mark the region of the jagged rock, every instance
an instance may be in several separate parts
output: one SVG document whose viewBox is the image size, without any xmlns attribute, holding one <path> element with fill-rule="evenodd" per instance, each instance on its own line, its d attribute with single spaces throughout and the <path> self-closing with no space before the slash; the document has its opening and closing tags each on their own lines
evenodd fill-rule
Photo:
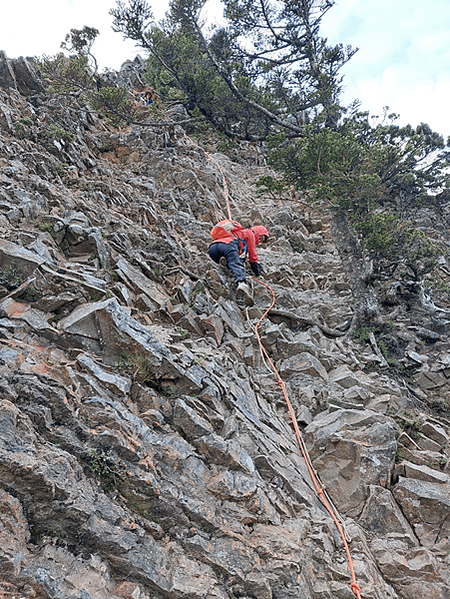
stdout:
<svg viewBox="0 0 450 599">
<path fill-rule="evenodd" d="M 204 331 L 213 333 L 215 339 L 218 345 L 220 345 L 223 339 L 224 331 L 224 327 L 223 320 L 217 314 L 213 314 L 208 316 L 206 315 L 200 317 L 201 326 Z"/>
<path fill-rule="evenodd" d="M 334 370 L 329 373 L 329 378 L 331 382 L 335 382 L 346 389 L 348 389 L 354 386 L 360 386 L 361 377 L 362 373 L 352 372 L 347 366 L 343 365 Z"/>
<path fill-rule="evenodd" d="M 436 442 L 419 432 L 417 435 L 416 443 L 419 448 L 425 451 L 438 452 L 442 449 L 442 444 Z"/>
<path fill-rule="evenodd" d="M 341 511 L 354 517 L 360 514 L 368 495 L 370 484 L 386 485 L 390 478 L 397 447 L 393 423 L 377 413 L 367 411 L 343 410 L 336 410 L 327 415 L 315 419 L 305 430 L 305 437 L 312 460 L 333 500 Z"/>
<path fill-rule="evenodd" d="M 130 379 L 122 377 L 118 375 L 107 372 L 94 360 L 89 355 L 82 355 L 77 358 L 77 362 L 99 380 L 100 383 L 108 388 L 110 388 L 117 393 L 127 395 L 131 389 L 131 383 Z"/>
<path fill-rule="evenodd" d="M 57 331 L 48 323 L 49 315 L 30 307 L 30 305 L 18 302 L 17 302 L 11 298 L 7 298 L 0 303 L 0 314 L 7 317 L 24 321 L 37 331 L 41 331 L 44 335 L 46 332 Z"/>
<path fill-rule="evenodd" d="M 56 231 L 57 237 L 57 241 L 65 255 L 69 258 L 77 257 L 79 259 L 83 257 L 92 255 L 97 256 L 103 268 L 107 269 L 110 265 L 110 255 L 106 245 L 98 228 L 92 226 L 88 218 L 82 213 L 69 213 L 63 220 L 63 227 Z"/>
<path fill-rule="evenodd" d="M 387 539 L 392 539 L 399 540 L 411 547 L 418 546 L 418 541 L 413 530 L 396 503 L 391 492 L 387 489 L 380 486 L 369 485 L 369 496 L 365 504 L 364 508 L 358 521 L 366 528 L 374 532 L 378 537 L 382 536 Z"/>
<path fill-rule="evenodd" d="M 116 262 L 116 268 L 119 275 L 123 278 L 125 282 L 132 286 L 136 291 L 144 293 L 150 301 L 150 306 L 153 306 L 153 309 L 161 309 L 166 305 L 169 299 L 169 296 L 161 286 L 152 281 L 147 277 L 138 269 L 134 267 L 126 260 L 122 258 Z"/>
<path fill-rule="evenodd" d="M 378 560 L 383 574 L 401 594 L 406 599 L 413 599 L 419 597 L 433 596 L 437 599 L 444 599 L 446 595 L 447 577 L 443 570 L 439 571 L 439 566 L 436 559 L 427 549 L 422 547 L 413 549 L 391 544 L 387 546 L 381 541 L 377 540 L 372 543 L 372 548 Z"/>
<path fill-rule="evenodd" d="M 101 356 L 108 364 L 116 364 L 121 360 L 130 360 L 138 370 L 146 370 L 140 374 L 150 380 L 183 383 L 187 391 L 192 390 L 198 391 L 202 389 L 202 381 L 205 375 L 199 367 L 195 365 L 185 368 L 169 349 L 157 341 L 155 336 L 150 329 L 141 325 L 127 314 L 119 305 L 113 297 L 106 301 L 80 306 L 69 315 L 58 323 L 58 327 L 65 336 L 70 336 L 75 343 Z"/>
<path fill-rule="evenodd" d="M 22 566 L 21 562 L 29 557 L 26 545 L 30 538 L 26 519 L 23 514 L 23 510 L 19 501 L 8 493 L 1 489 L 0 492 L 0 537 L 1 541 L 0 562 L 1 572 L 5 575 L 12 577 L 21 571 Z"/>
<path fill-rule="evenodd" d="M 0 238 L 0 268 L 4 269 L 10 267 L 8 268 L 17 269 L 23 277 L 27 277 L 34 272 L 37 267 L 45 262 L 41 257 L 23 247 L 17 245 Z"/>
<path fill-rule="evenodd" d="M 10 87 L 15 89 L 25 96 L 44 91 L 44 86 L 39 78 L 35 69 L 31 63 L 25 58 L 21 57 L 13 61 L 7 57 L 4 51 L 0 51 L 0 87 Z"/>
<path fill-rule="evenodd" d="M 442 446 L 447 446 L 450 440 L 449 436 L 444 428 L 427 420 L 420 428 L 420 432 Z"/>
<path fill-rule="evenodd" d="M 226 471 L 218 474 L 210 479 L 207 487 L 210 492 L 224 500 L 234 500 L 239 499 L 243 500 L 253 496 L 257 489 L 257 484 L 253 478 L 239 473 Z"/>
<path fill-rule="evenodd" d="M 432 330 L 422 327 L 418 326 L 420 327 L 416 327 L 415 332 L 418 337 L 425 340 L 436 341 L 440 339 L 440 334 Z"/>
<path fill-rule="evenodd" d="M 226 465 L 232 469 L 242 469 L 250 474 L 254 472 L 255 468 L 252 459 L 245 450 L 238 442 L 234 440 L 226 441 L 216 434 L 211 433 L 195 441 L 200 452 L 207 457 L 214 463 Z"/>
<path fill-rule="evenodd" d="M 280 373 L 286 376 L 299 373 L 303 373 L 312 377 L 318 377 L 328 381 L 328 375 L 326 370 L 318 359 L 307 352 L 303 352 L 284 361 L 280 364 Z"/>
<path fill-rule="evenodd" d="M 261 342 L 281 374 L 314 465 L 330 497 L 343 515 L 356 574 L 364 599 L 447 599 L 450 587 L 448 572 L 448 412 L 448 326 L 443 311 L 428 319 L 413 306 L 396 321 L 406 353 L 396 372 L 348 334 L 353 311 L 345 271 L 331 237 L 328 219 L 319 206 L 298 209 L 297 198 L 255 197 L 254 180 L 269 173 L 258 144 L 237 143 L 232 158 L 216 151 L 213 134 L 207 142 L 209 157 L 180 128 L 127 126 L 115 131 L 76 95 L 57 99 L 46 91 L 30 59 L 11 60 L 0 54 L 0 571 L 0 595 L 30 599 L 115 599 L 280 598 L 353 597 L 346 554 L 335 525 L 321 503 L 296 440 L 280 384 L 256 341 L 254 328 L 273 298 L 263 283 L 272 285 L 277 301 L 260 324 Z M 216 162 L 220 163 L 231 191 L 233 216 L 242 222 L 268 225 L 272 240 L 257 252 L 264 267 L 263 278 L 253 282 L 255 306 L 247 310 L 237 306 L 229 273 L 212 264 L 207 253 L 210 227 L 224 216 L 223 179 Z M 119 72 L 100 75 L 99 86 L 125 83 L 137 103 L 143 86 L 144 61 L 138 57 Z M 186 116 L 183 106 L 162 106 L 163 119 Z M 409 377 L 398 376 L 404 366 L 415 372 Z M 419 218 L 434 223 L 425 207 Z M 393 287 L 389 300 L 400 307 Z"/>
<path fill-rule="evenodd" d="M 432 483 L 437 483 L 446 484 L 449 480 L 447 475 L 442 472 L 433 469 L 425 465 L 418 465 L 406 462 L 405 461 L 402 465 L 404 469 L 405 476 L 408 478 L 412 478 L 424 481 L 428 481 Z"/>
<path fill-rule="evenodd" d="M 425 547 L 431 548 L 449 534 L 449 515 L 450 511 L 449 484 L 433 483 L 411 478 L 400 478 L 399 483 L 393 488 L 393 493 L 404 514 L 414 529 L 415 533 Z"/>
<path fill-rule="evenodd" d="M 212 425 L 206 420 L 197 414 L 197 412 L 188 405 L 184 400 L 180 398 L 176 402 L 174 407 L 173 422 L 175 426 L 179 427 L 188 438 L 193 438 L 202 436 L 211 433 L 213 429 Z"/>
<path fill-rule="evenodd" d="M 447 381 L 446 377 L 443 373 L 421 370 L 414 378 L 416 384 L 418 384 L 423 390 L 432 389 L 446 385 Z"/>
<path fill-rule="evenodd" d="M 414 448 L 410 449 L 403 445 L 398 451 L 399 457 L 407 460 L 412 463 L 422 466 L 429 466 L 438 471 L 447 461 L 446 457 L 441 452 L 425 451 L 419 450 Z M 401 441 L 401 436 L 398 440 Z"/>
</svg>

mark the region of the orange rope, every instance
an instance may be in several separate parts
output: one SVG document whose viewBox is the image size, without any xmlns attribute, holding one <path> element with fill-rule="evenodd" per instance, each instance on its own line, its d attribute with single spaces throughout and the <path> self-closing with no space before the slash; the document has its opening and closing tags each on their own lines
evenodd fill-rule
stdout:
<svg viewBox="0 0 450 599">
<path fill-rule="evenodd" d="M 259 346 L 266 359 L 277 378 L 278 384 L 280 386 L 284 396 L 293 425 L 298 444 L 307 467 L 312 482 L 324 506 L 332 518 L 338 530 L 343 542 L 347 556 L 352 580 L 350 587 L 358 599 L 361 599 L 360 588 L 357 583 L 352 560 L 347 540 L 342 527 L 337 517 L 325 497 L 324 491 L 320 486 L 310 463 L 309 457 L 303 443 L 294 412 L 292 407 L 282 379 L 267 351 L 261 341 L 258 330 L 262 322 L 275 304 L 276 298 L 274 291 L 267 283 L 259 279 L 252 277 L 253 280 L 266 287 L 272 293 L 272 301 L 269 307 L 260 318 L 255 326 L 255 333 Z"/>
<path fill-rule="evenodd" d="M 227 207 L 228 217 L 231 221 L 232 220 L 228 189 L 226 179 L 222 168 L 219 162 L 216 160 L 185 133 L 187 139 L 193 144 L 197 147 L 202 150 L 206 157 L 215 163 L 222 175 L 224 191 L 225 198 Z"/>
<path fill-rule="evenodd" d="M 277 378 L 278 384 L 281 388 L 290 414 L 299 447 L 307 467 L 312 482 L 324 506 L 332 518 L 338 530 L 343 542 L 347 556 L 352 580 L 350 587 L 357 598 L 361 599 L 360 588 L 357 583 L 352 560 L 347 540 L 343 529 L 337 517 L 325 497 L 325 492 L 320 486 L 312 468 L 308 455 L 303 443 L 294 412 L 291 405 L 284 383 L 280 375 L 273 362 L 269 356 L 261 341 L 258 330 L 260 325 L 275 304 L 276 298 L 274 291 L 268 284 L 261 280 L 252 277 L 252 279 L 269 289 L 272 295 L 272 301 L 269 307 L 260 318 L 255 326 L 255 334 L 261 350 Z M 216 164 L 222 174 L 224 190 L 228 214 L 228 218 L 232 220 L 228 189 L 225 176 L 221 166 L 218 161 L 213 158 L 194 141 L 190 137 L 186 135 L 187 139 L 202 150 L 206 156 Z"/>
</svg>

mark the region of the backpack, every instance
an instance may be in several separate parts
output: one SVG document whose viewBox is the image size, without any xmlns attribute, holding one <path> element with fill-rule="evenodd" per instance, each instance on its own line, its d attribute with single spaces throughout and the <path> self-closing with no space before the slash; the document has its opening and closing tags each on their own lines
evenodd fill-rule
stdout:
<svg viewBox="0 0 450 599">
<path fill-rule="evenodd" d="M 245 228 L 236 221 L 230 220 L 232 219 L 229 219 L 218 222 L 211 230 L 210 233 L 212 238 L 216 241 L 226 237 L 232 236 L 237 238 L 240 236 L 237 234 Z"/>
</svg>

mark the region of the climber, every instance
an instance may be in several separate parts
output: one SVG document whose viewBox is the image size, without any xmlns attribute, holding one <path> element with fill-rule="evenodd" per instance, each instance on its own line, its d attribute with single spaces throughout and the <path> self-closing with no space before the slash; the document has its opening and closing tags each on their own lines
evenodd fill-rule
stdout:
<svg viewBox="0 0 450 599">
<path fill-rule="evenodd" d="M 153 103 L 153 100 L 152 95 L 150 91 L 147 91 L 145 94 L 144 101 L 146 106 L 148 106 Z"/>
<path fill-rule="evenodd" d="M 269 235 L 268 231 L 265 227 L 260 225 L 249 228 L 245 228 L 233 221 L 222 221 L 212 229 L 211 234 L 215 241 L 209 246 L 208 253 L 211 258 L 214 262 L 228 267 L 234 277 L 234 280 L 237 286 L 237 296 L 241 299 L 248 305 L 252 305 L 253 301 L 252 294 L 249 286 L 246 281 L 246 273 L 244 264 L 240 255 L 244 254 L 243 259 L 248 252 L 250 266 L 255 276 L 259 278 L 261 269 L 259 264 L 256 250 L 256 246 L 262 243 L 267 243 L 269 239 Z M 223 222 L 225 226 L 222 233 L 222 226 Z M 230 223 L 234 224 L 230 230 Z"/>
<path fill-rule="evenodd" d="M 149 106 L 154 103 L 159 104 L 159 98 L 157 94 L 154 90 L 150 88 L 151 89 L 147 89 L 144 95 L 144 105 Z"/>
</svg>

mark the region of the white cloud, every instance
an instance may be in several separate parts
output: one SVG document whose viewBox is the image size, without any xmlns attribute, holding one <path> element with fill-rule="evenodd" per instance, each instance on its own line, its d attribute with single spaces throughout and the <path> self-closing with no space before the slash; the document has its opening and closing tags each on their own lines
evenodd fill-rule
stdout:
<svg viewBox="0 0 450 599">
<path fill-rule="evenodd" d="M 343 102 L 347 104 L 356 98 L 361 100 L 363 110 L 368 110 L 372 114 L 381 114 L 384 106 L 389 106 L 391 111 L 400 114 L 400 124 L 409 123 L 415 127 L 421 122 L 426 122 L 435 130 L 446 136 L 450 136 L 450 115 L 447 108 L 450 83 L 450 74 L 448 67 L 450 60 L 450 48 L 448 33 L 448 23 L 450 19 L 450 3 L 446 0 L 337 0 L 336 4 L 328 13 L 324 20 L 323 34 L 332 44 L 340 42 L 361 48 L 343 69 L 345 91 Z"/>
<path fill-rule="evenodd" d="M 1 9 L 0 30 L 0 50 L 4 50 L 8 57 L 54 55 L 60 51 L 60 44 L 71 29 L 81 29 L 85 26 L 95 27 L 100 33 L 93 47 L 93 52 L 99 63 L 101 71 L 105 68 L 118 69 L 125 60 L 132 59 L 139 53 L 144 56 L 145 52 L 135 47 L 134 41 L 124 40 L 122 35 L 112 31 L 113 18 L 108 12 L 117 5 L 115 0 L 4 0 L 5 4 Z M 162 18 L 168 9 L 169 0 L 149 0 L 156 21 Z M 204 13 L 208 20 L 223 12 L 219 0 L 209 0 Z"/>
<path fill-rule="evenodd" d="M 118 68 L 122 62 L 128 58 L 134 58 L 137 52 L 132 42 L 123 40 L 121 34 L 112 31 L 112 18 L 109 14 L 109 10 L 115 6 L 114 0 L 41 0 L 37 1 L 23 0 L 19 2 L 10 2 L 2 8 L 2 17 L 0 23 L 0 49 L 5 51 L 8 57 L 53 55 L 60 51 L 60 45 L 71 28 L 82 29 L 85 25 L 97 28 L 100 34 L 93 47 L 93 51 L 102 67 Z"/>
<path fill-rule="evenodd" d="M 381 77 L 368 77 L 349 87 L 346 93 L 346 99 L 358 97 L 361 102 L 361 109 L 369 111 L 372 116 L 382 116 L 384 107 L 389 106 L 389 113 L 395 113 L 399 115 L 398 124 L 403 125 L 410 124 L 414 127 L 425 121 L 434 130 L 447 137 L 450 133 L 450 120 L 448 116 L 448 98 L 450 94 L 450 79 L 444 78 L 434 81 L 429 78 L 419 80 L 409 79 L 401 67 L 393 66 L 386 69 Z"/>
</svg>

